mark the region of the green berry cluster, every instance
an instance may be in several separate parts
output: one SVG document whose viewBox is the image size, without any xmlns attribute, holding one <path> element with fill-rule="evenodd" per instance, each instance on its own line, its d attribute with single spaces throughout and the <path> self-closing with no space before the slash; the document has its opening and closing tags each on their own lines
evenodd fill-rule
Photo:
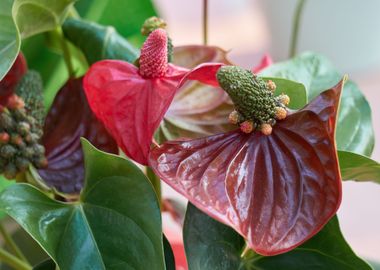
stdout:
<svg viewBox="0 0 380 270">
<path fill-rule="evenodd" d="M 35 71 L 28 71 L 21 80 L 18 84 L 15 92 L 18 96 L 22 98 L 25 103 L 25 109 L 27 113 L 35 118 L 37 127 L 42 129 L 45 116 L 45 112 L 43 96 L 43 84 L 42 79 L 39 73 Z"/>
<path fill-rule="evenodd" d="M 274 91 L 275 85 L 266 82 L 261 78 L 254 74 L 250 71 L 236 66 L 222 66 L 217 73 L 217 78 L 220 85 L 229 95 L 233 102 L 237 113 L 236 118 L 236 123 L 240 124 L 247 121 L 252 121 L 254 125 L 253 129 L 258 128 L 264 124 L 268 124 L 272 126 L 275 124 L 279 108 L 286 108 L 280 100 L 274 96 Z"/>
<path fill-rule="evenodd" d="M 9 179 L 14 179 L 18 173 L 25 171 L 31 164 L 39 168 L 43 167 L 47 165 L 47 160 L 45 157 L 45 148 L 39 142 L 42 135 L 42 130 L 38 127 L 37 120 L 32 116 L 27 114 L 23 100 L 16 95 L 12 95 L 8 100 L 8 103 L 6 107 L 0 106 L 0 174 L 4 174 L 5 177 Z"/>
</svg>

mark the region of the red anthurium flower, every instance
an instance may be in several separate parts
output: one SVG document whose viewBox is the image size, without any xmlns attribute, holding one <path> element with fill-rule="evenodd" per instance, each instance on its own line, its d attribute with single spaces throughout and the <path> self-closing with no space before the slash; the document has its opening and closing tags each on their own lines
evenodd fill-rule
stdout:
<svg viewBox="0 0 380 270">
<path fill-rule="evenodd" d="M 190 71 L 167 62 L 167 33 L 161 29 L 157 29 L 149 35 L 142 48 L 138 68 L 128 62 L 113 60 L 106 60 L 95 63 L 87 73 L 84 79 L 84 86 L 91 109 L 102 122 L 115 139 L 120 147 L 129 157 L 142 164 L 146 165 L 153 134 L 158 127 L 172 101 L 181 80 L 185 77 L 191 80 L 198 80 L 205 83 L 215 83 L 215 75 L 218 69 L 223 64 L 207 64 L 201 65 Z"/>
<path fill-rule="evenodd" d="M 8 98 L 14 91 L 16 86 L 22 77 L 27 71 L 27 66 L 26 61 L 22 53 L 20 52 L 11 68 L 4 78 L 0 81 L 0 105 L 5 105 L 5 103 L 8 99 Z"/>
<path fill-rule="evenodd" d="M 83 154 L 80 139 L 83 136 L 98 148 L 104 151 L 117 154 L 118 148 L 115 142 L 95 116 L 89 107 L 82 85 L 82 78 L 70 79 L 59 91 L 51 107 L 46 118 L 44 128 L 44 134 L 42 138 L 42 142 L 46 149 L 46 156 L 48 160 L 48 167 L 38 170 L 39 174 L 47 185 L 65 193 L 79 193 L 83 185 L 84 179 L 84 173 Z"/>
<path fill-rule="evenodd" d="M 230 121 L 240 125 L 240 129 L 194 140 L 180 140 L 170 141 L 151 150 L 149 161 L 157 175 L 199 208 L 216 219 L 231 226 L 248 240 L 249 246 L 258 253 L 265 255 L 275 255 L 289 251 L 307 240 L 317 233 L 336 212 L 341 200 L 341 179 L 335 145 L 335 129 L 336 119 L 343 81 L 331 89 L 324 92 L 299 111 L 289 112 L 285 106 L 290 100 L 285 96 L 274 97 L 272 91 L 275 86 L 271 83 L 266 83 L 248 71 L 239 75 L 247 77 L 237 83 L 229 72 L 237 70 L 227 68 L 218 72 L 218 80 L 234 102 L 236 111 L 230 115 Z M 252 85 L 257 96 L 251 96 Z M 255 111 L 251 108 L 262 108 Z"/>
</svg>

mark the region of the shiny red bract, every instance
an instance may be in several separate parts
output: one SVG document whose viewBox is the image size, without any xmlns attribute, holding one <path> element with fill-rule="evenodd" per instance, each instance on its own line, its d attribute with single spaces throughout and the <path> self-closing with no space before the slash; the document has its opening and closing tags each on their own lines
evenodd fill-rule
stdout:
<svg viewBox="0 0 380 270">
<path fill-rule="evenodd" d="M 300 245 L 318 232 L 337 211 L 341 200 L 341 179 L 335 145 L 335 126 L 341 92 L 343 85 L 343 81 L 333 88 L 322 93 L 302 109 L 292 113 L 284 120 L 279 122 L 274 126 L 272 135 L 266 136 L 259 132 L 245 134 L 238 130 L 193 140 L 182 140 L 170 141 L 152 150 L 149 160 L 151 166 L 159 177 L 207 214 L 224 223 L 231 226 L 248 240 L 249 246 L 258 253 L 264 255 L 274 255 L 286 252 Z"/>
<path fill-rule="evenodd" d="M 91 108 L 95 114 L 104 124 L 107 129 L 112 135 L 126 155 L 141 164 L 147 165 L 147 159 L 150 149 L 153 135 L 158 127 L 174 97 L 182 79 L 197 80 L 202 82 L 215 84 L 215 75 L 217 71 L 222 64 L 204 64 L 190 70 L 169 64 L 165 76 L 154 78 L 146 78 L 140 75 L 138 68 L 131 64 L 123 61 L 113 60 L 104 60 L 94 64 L 87 73 L 84 79 L 84 86 L 89 103 Z"/>
</svg>

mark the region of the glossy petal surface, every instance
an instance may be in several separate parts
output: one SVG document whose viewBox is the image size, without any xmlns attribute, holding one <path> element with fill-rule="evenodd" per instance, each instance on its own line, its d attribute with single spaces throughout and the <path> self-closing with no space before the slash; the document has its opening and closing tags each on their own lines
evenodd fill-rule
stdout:
<svg viewBox="0 0 380 270">
<path fill-rule="evenodd" d="M 81 147 L 80 138 L 83 137 L 87 139 L 98 148 L 104 151 L 112 153 L 118 153 L 118 149 L 115 142 L 92 112 L 88 105 L 84 91 L 82 87 L 82 79 L 75 79 L 67 82 L 58 93 L 46 118 L 44 129 L 44 134 L 42 141 L 46 149 L 46 154 L 49 162 L 47 168 L 39 170 L 39 173 L 43 179 L 49 186 L 54 187 L 58 190 L 65 193 L 79 193 L 83 185 L 84 177 L 83 152 Z"/>
<path fill-rule="evenodd" d="M 221 89 L 195 81 L 188 81 L 177 92 L 170 107 L 169 108 L 161 125 L 161 130 L 164 140 L 174 139 L 180 137 L 196 138 L 230 130 L 235 127 L 228 123 L 228 115 L 233 110 L 233 106 L 227 94 Z M 213 62 L 231 65 L 231 63 L 227 58 L 227 52 L 220 48 L 212 46 L 193 45 L 191 46 L 182 46 L 174 48 L 173 61 L 175 64 L 189 68 L 193 68 L 198 65 L 205 62 L 209 63 Z"/>
<path fill-rule="evenodd" d="M 317 233 L 336 212 L 341 200 L 341 181 L 334 139 L 336 117 L 343 81 L 333 88 L 324 92 L 301 110 L 291 114 L 284 120 L 277 123 L 271 136 L 266 136 L 259 132 L 244 134 L 238 130 L 189 141 L 181 140 L 168 142 L 152 150 L 150 157 L 150 164 L 158 175 L 171 186 L 186 197 L 199 208 L 216 219 L 231 226 L 248 240 L 250 246 L 257 252 L 264 255 L 273 255 L 283 253 L 299 245 Z"/>
<path fill-rule="evenodd" d="M 173 65 L 169 65 L 168 70 L 165 76 L 160 78 L 150 79 L 141 77 L 137 68 L 131 64 L 122 61 L 112 60 L 104 60 L 93 65 L 85 77 L 84 82 L 84 86 L 89 103 L 96 116 L 101 120 L 120 146 L 127 156 L 140 163 L 146 165 L 153 134 L 159 125 L 172 101 L 180 81 L 184 76 L 190 80 L 200 80 L 208 84 L 210 76 L 214 76 L 220 65 L 202 65 L 190 71 Z"/>
</svg>

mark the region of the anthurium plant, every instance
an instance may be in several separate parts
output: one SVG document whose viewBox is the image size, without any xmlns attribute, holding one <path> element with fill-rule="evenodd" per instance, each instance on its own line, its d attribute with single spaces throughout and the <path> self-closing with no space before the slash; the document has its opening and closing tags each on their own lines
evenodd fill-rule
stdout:
<svg viewBox="0 0 380 270">
<path fill-rule="evenodd" d="M 380 182 L 380 164 L 370 157 L 374 147 L 374 135 L 369 104 L 356 84 L 336 70 L 332 63 L 320 54 L 305 52 L 296 55 L 297 31 L 304 1 L 300 0 L 296 14 L 291 56 L 285 62 L 276 62 L 268 55 L 263 55 L 261 61 L 246 69 L 228 59 L 227 51 L 219 47 L 207 45 L 207 0 L 204 1 L 204 45 L 178 46 L 150 1 L 1 0 L 0 5 L 0 208 L 3 212 L 0 224 L 0 232 L 3 237 L 0 259 L 4 267 L 19 270 L 44 269 L 78 270 L 89 269 L 225 270 L 272 269 L 310 269 L 365 270 L 375 269 L 352 250 L 341 232 L 337 215 L 342 196 L 342 181 Z M 183 241 L 178 245 L 163 233 L 162 215 L 166 211 L 183 230 Z M 161 186 L 163 181 L 188 200 L 187 209 L 175 201 L 162 197 Z M 30 236 L 23 243 L 11 234 L 19 230 Z M 37 243 L 40 256 L 36 256 L 26 243 Z"/>
</svg>

